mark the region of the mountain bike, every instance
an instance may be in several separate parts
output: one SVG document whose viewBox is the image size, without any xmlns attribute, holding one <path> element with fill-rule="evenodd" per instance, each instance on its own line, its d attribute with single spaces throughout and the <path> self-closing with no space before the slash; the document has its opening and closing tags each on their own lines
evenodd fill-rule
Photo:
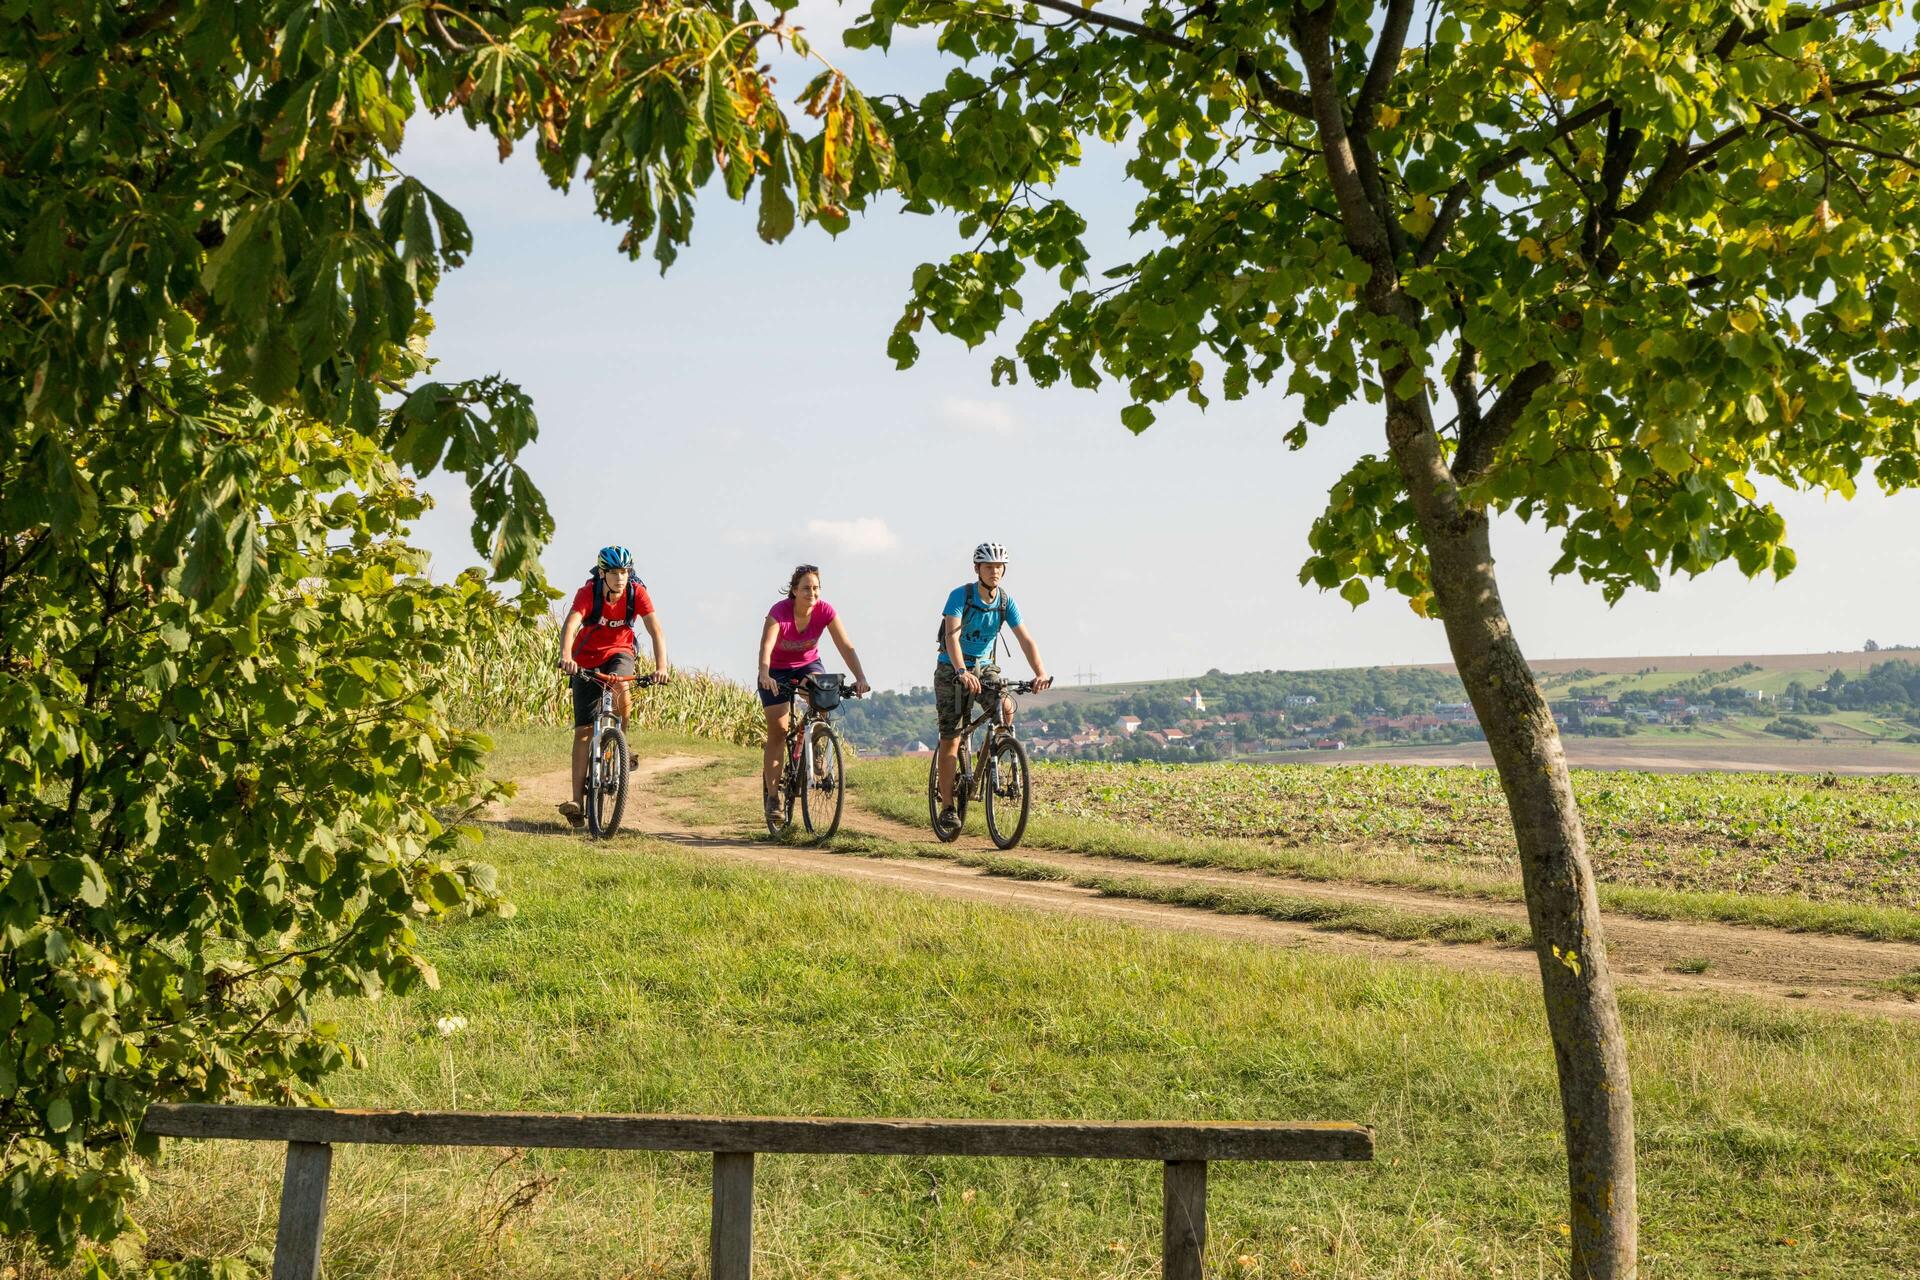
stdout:
<svg viewBox="0 0 1920 1280">
<path fill-rule="evenodd" d="M 843 675 L 820 673 L 796 681 L 790 693 L 790 710 L 784 760 L 773 805 L 764 806 L 767 830 L 777 838 L 792 829 L 796 802 L 806 831 L 821 840 L 836 833 L 843 812 L 845 784 L 841 741 L 831 722 L 831 714 L 843 698 L 859 696 Z"/>
<path fill-rule="evenodd" d="M 938 782 L 939 764 L 938 752 L 930 763 L 928 794 L 930 821 L 936 836 L 943 842 L 953 842 L 963 828 L 970 798 L 982 801 L 989 835 L 998 849 L 1008 850 L 1020 842 L 1027 824 L 1031 798 L 1029 760 L 1024 746 L 1018 741 L 1010 714 L 1002 715 L 1001 702 L 1005 695 L 1035 693 L 1035 681 L 1010 682 L 985 680 L 976 698 L 988 704 L 961 731 L 953 794 L 955 811 L 960 821 L 950 833 L 941 828 Z M 972 747 L 972 737 L 985 726 L 978 751 Z"/>
<path fill-rule="evenodd" d="M 610 839 L 618 830 L 626 801 L 631 763 L 629 746 L 619 717 L 614 708 L 612 692 L 615 685 L 624 683 L 636 690 L 654 685 L 658 676 L 622 676 L 582 670 L 581 675 L 598 681 L 601 686 L 589 744 L 588 766 L 583 807 L 590 837 Z"/>
</svg>

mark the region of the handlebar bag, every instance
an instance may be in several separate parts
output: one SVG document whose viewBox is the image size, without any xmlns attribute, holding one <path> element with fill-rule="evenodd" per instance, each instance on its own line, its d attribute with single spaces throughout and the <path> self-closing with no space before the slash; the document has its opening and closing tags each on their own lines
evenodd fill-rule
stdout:
<svg viewBox="0 0 1920 1280">
<path fill-rule="evenodd" d="M 838 707 L 842 697 L 842 676 L 835 674 L 816 674 L 811 679 L 808 689 L 808 698 L 810 706 L 817 711 L 828 711 Z"/>
</svg>

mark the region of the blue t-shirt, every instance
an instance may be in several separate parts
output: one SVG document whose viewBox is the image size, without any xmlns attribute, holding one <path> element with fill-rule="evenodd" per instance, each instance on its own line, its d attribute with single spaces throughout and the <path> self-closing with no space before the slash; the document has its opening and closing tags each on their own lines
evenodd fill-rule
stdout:
<svg viewBox="0 0 1920 1280">
<path fill-rule="evenodd" d="M 1003 624 L 1016 627 L 1022 624 L 1021 614 L 1012 597 L 1003 589 L 998 591 L 992 604 L 988 605 L 978 594 L 976 582 L 953 589 L 943 609 L 943 616 L 963 619 L 959 635 L 959 646 L 967 667 L 972 668 L 993 649 Z M 949 662 L 943 641 L 937 661 L 944 664 Z M 967 608 L 968 594 L 972 593 L 972 608 Z"/>
</svg>

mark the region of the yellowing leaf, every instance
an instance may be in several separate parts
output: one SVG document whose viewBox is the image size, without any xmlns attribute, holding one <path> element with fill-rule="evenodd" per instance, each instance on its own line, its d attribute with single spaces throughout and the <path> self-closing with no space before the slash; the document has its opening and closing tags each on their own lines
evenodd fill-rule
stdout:
<svg viewBox="0 0 1920 1280">
<path fill-rule="evenodd" d="M 1397 108 L 1383 104 L 1377 108 L 1375 119 L 1377 124 L 1383 127 L 1391 128 L 1399 122 L 1403 113 Z"/>
<path fill-rule="evenodd" d="M 1760 316 L 1751 310 L 1743 310 L 1733 313 L 1729 318 L 1729 322 L 1735 330 L 1743 334 L 1751 334 L 1758 327 Z"/>
<path fill-rule="evenodd" d="M 1786 176 L 1786 169 L 1778 160 L 1772 160 L 1761 171 L 1759 177 L 1759 184 L 1763 190 L 1774 190 L 1779 186 Z"/>
<path fill-rule="evenodd" d="M 1540 242 L 1534 238 L 1529 236 L 1521 239 L 1518 245 L 1518 251 L 1524 257 L 1535 263 L 1542 263 L 1546 256 L 1546 251 Z"/>
</svg>

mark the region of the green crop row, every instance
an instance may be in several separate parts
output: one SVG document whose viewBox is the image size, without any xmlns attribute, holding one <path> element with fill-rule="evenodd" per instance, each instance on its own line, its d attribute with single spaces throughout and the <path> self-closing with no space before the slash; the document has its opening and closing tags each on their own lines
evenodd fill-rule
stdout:
<svg viewBox="0 0 1920 1280">
<path fill-rule="evenodd" d="M 475 627 L 462 660 L 442 668 L 442 691 L 457 723 L 486 728 L 563 727 L 572 723 L 572 706 L 566 678 L 554 665 L 559 648 L 559 626 L 547 618 L 532 622 Z M 661 730 L 738 744 L 758 743 L 764 733 L 764 717 L 752 692 L 706 671 L 676 668 L 674 679 L 667 685 L 636 693 L 633 724 L 644 730 Z M 639 668 L 644 673 L 650 667 L 643 657 Z"/>
<path fill-rule="evenodd" d="M 1597 869 L 1606 882 L 1694 891 L 1785 894 L 1920 909 L 1920 778 L 1900 776 L 1847 777 L 1759 773 L 1665 774 L 1576 770 L 1574 784 Z M 1399 849 L 1458 869 L 1503 872 L 1517 867 L 1509 816 L 1497 778 L 1491 770 L 1394 766 L 1183 765 L 1064 763 L 1040 766 L 1041 812 L 1154 827 L 1163 833 L 1306 844 Z"/>
</svg>

